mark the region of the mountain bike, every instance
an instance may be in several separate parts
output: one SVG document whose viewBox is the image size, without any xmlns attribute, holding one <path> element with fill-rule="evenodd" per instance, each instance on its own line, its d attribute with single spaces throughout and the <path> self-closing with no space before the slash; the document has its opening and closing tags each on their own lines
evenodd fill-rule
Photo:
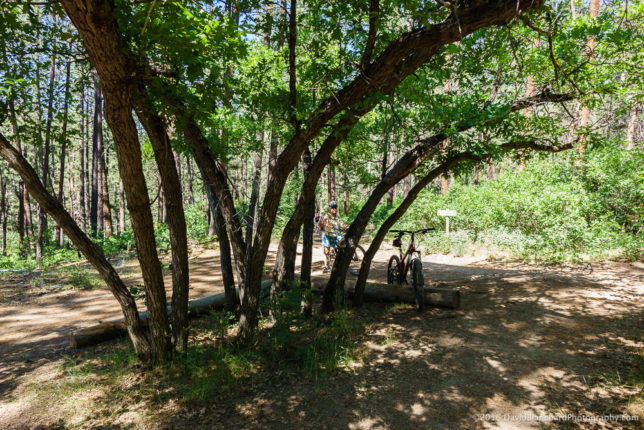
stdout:
<svg viewBox="0 0 644 430">
<path fill-rule="evenodd" d="M 392 233 L 397 233 L 392 245 L 398 249 L 399 255 L 392 255 L 389 260 L 387 271 L 387 283 L 390 284 L 409 284 L 407 280 L 407 274 L 410 273 L 411 277 L 411 282 L 414 292 L 416 307 L 419 312 L 424 310 L 424 279 L 421 255 L 415 244 L 415 235 L 426 233 L 436 229 L 432 228 L 428 228 L 414 231 L 406 230 L 391 230 Z M 411 236 L 407 249 L 403 253 L 402 246 L 402 237 L 406 234 L 410 234 Z"/>
</svg>

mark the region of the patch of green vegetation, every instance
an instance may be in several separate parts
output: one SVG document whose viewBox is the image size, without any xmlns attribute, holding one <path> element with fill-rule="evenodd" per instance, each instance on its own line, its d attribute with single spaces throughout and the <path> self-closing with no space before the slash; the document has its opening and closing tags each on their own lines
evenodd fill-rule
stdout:
<svg viewBox="0 0 644 430">
<path fill-rule="evenodd" d="M 447 195 L 440 195 L 436 189 L 425 189 L 396 227 L 414 229 L 436 226 L 439 231 L 419 237 L 426 253 L 452 253 L 461 256 L 470 249 L 484 249 L 514 256 L 527 260 L 559 262 L 569 261 L 578 262 L 611 259 L 626 259 L 635 260 L 641 257 L 644 247 L 642 218 L 641 153 L 616 148 L 606 147 L 587 154 L 582 165 L 578 165 L 575 154 L 563 154 L 555 159 L 547 157 L 532 160 L 524 170 L 508 169 L 493 180 L 483 181 L 478 185 L 469 185 L 456 181 Z M 459 214 L 451 220 L 452 233 L 448 236 L 441 232 L 445 221 L 436 214 L 439 209 L 454 209 Z"/>
<path fill-rule="evenodd" d="M 104 283 L 97 275 L 82 267 L 76 266 L 71 266 L 64 269 L 68 284 L 75 288 L 88 289 L 93 289 L 102 287 Z"/>
<path fill-rule="evenodd" d="M 640 390 L 644 389 L 644 348 L 638 348 L 633 347 L 613 352 L 613 358 L 614 368 L 609 371 L 597 375 L 598 383 L 609 385 L 624 385 L 639 388 Z M 644 397 L 641 399 L 644 401 Z"/>
<path fill-rule="evenodd" d="M 385 332 L 385 336 L 382 342 L 383 345 L 388 347 L 392 345 L 395 341 L 395 331 L 392 327 L 388 327 Z"/>
</svg>

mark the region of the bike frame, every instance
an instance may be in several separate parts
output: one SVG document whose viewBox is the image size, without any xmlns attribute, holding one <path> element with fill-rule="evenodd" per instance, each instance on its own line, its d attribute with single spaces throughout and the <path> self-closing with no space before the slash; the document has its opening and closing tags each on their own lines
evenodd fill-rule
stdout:
<svg viewBox="0 0 644 430">
<path fill-rule="evenodd" d="M 409 234 L 411 237 L 407 249 L 403 253 L 403 247 L 401 242 L 401 246 L 397 247 L 399 251 L 399 261 L 398 266 L 402 281 L 407 282 L 407 275 L 411 266 L 414 254 L 417 254 L 418 258 L 421 258 L 421 251 L 415 247 L 415 234 L 425 233 L 436 229 L 433 228 L 428 228 L 415 231 L 399 230 L 392 230 L 392 232 L 398 233 L 398 239 L 402 239 L 405 234 Z"/>
<path fill-rule="evenodd" d="M 421 257 L 420 251 L 415 246 L 415 232 L 411 233 L 411 237 L 406 251 L 403 253 L 403 249 L 402 245 L 398 247 L 400 258 L 400 263 L 399 261 L 400 269 L 400 273 L 402 274 L 402 278 L 406 281 L 412 258 L 411 259 L 412 254 L 417 253 L 419 258 Z"/>
</svg>

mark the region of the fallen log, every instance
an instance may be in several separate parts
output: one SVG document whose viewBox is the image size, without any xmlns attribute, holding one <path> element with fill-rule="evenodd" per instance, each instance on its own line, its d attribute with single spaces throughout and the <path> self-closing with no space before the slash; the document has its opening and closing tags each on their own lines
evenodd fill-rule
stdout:
<svg viewBox="0 0 644 430">
<path fill-rule="evenodd" d="M 364 295 L 364 300 L 374 302 L 411 303 L 415 303 L 415 298 L 412 288 L 408 285 L 390 284 L 379 282 L 368 282 L 365 288 Z M 457 309 L 460 307 L 460 291 L 451 289 L 439 288 L 424 288 L 425 305 Z M 312 286 L 322 292 L 326 284 L 327 278 L 317 277 L 312 279 Z M 353 298 L 354 292 L 355 280 L 346 280 L 346 291 L 349 298 Z"/>
<path fill-rule="evenodd" d="M 73 331 L 69 337 L 70 348 L 79 348 L 96 344 L 123 336 L 127 333 L 123 318 L 118 318 L 89 327 Z M 223 310 L 225 306 L 225 292 L 189 301 L 188 306 L 188 314 L 189 318 L 193 318 L 213 310 Z M 143 325 L 147 325 L 148 312 L 140 312 L 139 317 Z M 269 279 L 262 282 L 262 290 L 270 288 L 271 282 Z M 171 309 L 168 305 L 168 312 L 170 315 Z"/>
<path fill-rule="evenodd" d="M 105 322 L 86 328 L 73 331 L 69 336 L 70 348 L 79 348 L 96 344 L 122 336 L 127 332 L 122 318 Z M 406 285 L 391 285 L 384 283 L 368 282 L 364 292 L 364 301 L 416 303 L 412 289 Z M 425 305 L 457 309 L 460 305 L 460 292 L 456 290 L 437 288 L 425 288 Z M 189 317 L 193 318 L 215 310 L 223 310 L 225 303 L 225 293 L 220 293 L 214 295 L 190 301 L 188 305 Z M 312 280 L 312 287 L 321 292 L 326 284 L 327 278 L 315 276 Z M 347 280 L 347 293 L 349 298 L 353 298 L 354 290 L 354 281 Z M 271 280 L 264 280 L 262 284 L 262 290 L 266 291 L 270 288 Z M 147 312 L 141 312 L 139 316 L 143 324 L 147 323 L 148 316 Z"/>
</svg>

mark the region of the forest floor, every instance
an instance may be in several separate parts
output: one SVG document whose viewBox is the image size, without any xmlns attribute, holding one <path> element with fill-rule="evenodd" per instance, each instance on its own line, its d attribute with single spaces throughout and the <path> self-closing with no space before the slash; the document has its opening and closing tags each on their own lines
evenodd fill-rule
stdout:
<svg viewBox="0 0 644 430">
<path fill-rule="evenodd" d="M 99 286 L 89 289 L 70 288 L 61 274 L 4 273 L 0 278 L 0 428 L 258 428 L 400 429 L 641 428 L 644 417 L 644 263 L 602 263 L 574 266 L 525 264 L 520 262 L 488 262 L 484 257 L 424 256 L 425 279 L 435 286 L 460 289 L 463 303 L 459 311 L 431 308 L 418 315 L 411 305 L 370 304 L 362 311 L 352 311 L 364 330 L 353 340 L 357 353 L 346 365 L 329 372 L 310 376 L 290 372 L 253 375 L 233 392 L 212 395 L 206 402 L 186 402 L 176 395 L 164 396 L 160 385 L 152 395 L 141 395 L 144 378 L 133 363 L 122 363 L 131 370 L 123 378 L 107 380 L 103 373 L 86 374 L 83 386 L 72 388 L 73 365 L 95 354 L 106 354 L 118 341 L 76 352 L 67 349 L 67 335 L 73 330 L 118 316 L 120 310 L 110 293 Z M 191 299 L 222 292 L 216 249 L 194 248 L 191 259 Z M 119 270 L 130 285 L 141 283 L 134 260 L 118 261 Z M 372 278 L 383 281 L 390 249 L 383 249 L 375 258 Z M 314 255 L 314 269 L 321 276 L 322 255 L 318 246 Z M 636 417 L 639 421 L 617 421 L 615 417 Z"/>
</svg>

